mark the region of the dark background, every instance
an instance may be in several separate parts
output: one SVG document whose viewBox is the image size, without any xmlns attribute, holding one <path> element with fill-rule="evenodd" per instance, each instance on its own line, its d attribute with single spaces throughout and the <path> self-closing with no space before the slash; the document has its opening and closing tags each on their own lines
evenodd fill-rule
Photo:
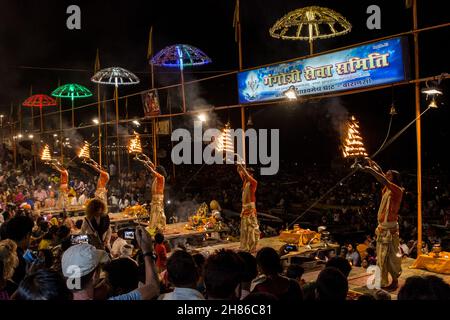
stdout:
<svg viewBox="0 0 450 320">
<path fill-rule="evenodd" d="M 120 89 L 120 95 L 149 89 L 149 66 L 146 58 L 150 25 L 155 27 L 153 34 L 155 52 L 173 43 L 187 43 L 202 49 L 214 62 L 208 66 L 186 70 L 186 80 L 195 79 L 238 68 L 237 49 L 232 25 L 235 1 L 231 0 L 171 1 L 105 1 L 91 0 L 81 1 L 43 0 L 37 1 L 3 0 L 0 5 L 0 111 L 6 115 L 17 114 L 19 105 L 29 94 L 31 85 L 34 93 L 51 93 L 58 85 L 71 82 L 83 84 L 95 92 L 95 87 L 89 80 L 93 73 L 96 48 L 100 51 L 101 68 L 118 65 L 134 72 L 141 78 L 141 85 Z M 388 125 L 390 104 L 394 101 L 399 113 L 393 120 L 392 133 L 396 132 L 414 118 L 414 86 L 410 85 L 328 99 L 316 100 L 295 104 L 284 104 L 250 108 L 250 112 L 256 128 L 279 128 L 281 136 L 281 158 L 306 165 L 329 164 L 339 158 L 339 134 L 333 126 L 334 119 L 348 111 L 359 119 L 369 152 L 374 152 L 384 139 Z M 343 0 L 337 1 L 241 0 L 241 14 L 244 68 L 254 67 L 308 54 L 307 42 L 284 41 L 270 37 L 268 30 L 281 17 L 294 9 L 310 5 L 326 6 L 339 12 L 350 21 L 353 27 L 352 32 L 344 36 L 315 42 L 315 50 L 319 52 L 405 31 L 412 30 L 412 9 L 405 9 L 405 1 L 362 1 Z M 444 96 L 441 109 L 429 111 L 423 118 L 423 166 L 425 171 L 439 165 L 445 168 L 449 160 L 447 149 L 449 134 L 449 107 Z M 420 76 L 425 77 L 449 71 L 447 42 L 449 37 L 449 28 L 425 32 L 420 34 Z M 188 96 L 188 110 L 211 104 L 215 106 L 237 104 L 235 75 L 186 88 Z M 402 169 L 414 169 L 416 165 L 415 129 L 414 125 L 378 157 L 382 163 Z M 419 28 L 448 22 L 448 13 L 442 0 L 418 1 Z M 66 26 L 66 8 L 72 4 L 80 5 L 82 13 L 82 30 L 68 30 Z M 368 30 L 366 8 L 374 3 L 381 7 L 381 30 Z M 178 82 L 178 73 L 169 69 L 156 69 L 157 87 Z M 231 120 L 233 127 L 240 127 L 239 109 L 217 112 L 215 125 Z M 90 124 L 97 111 L 95 106 L 77 111 L 77 125 Z M 127 111 L 130 118 L 143 115 L 140 96 L 129 99 Z M 174 120 L 174 128 L 191 126 L 192 118 L 188 116 Z M 176 90 L 172 90 L 173 100 L 172 111 L 180 111 Z M 162 113 L 169 113 L 165 99 L 167 92 L 161 91 Z M 50 117 L 46 120 L 46 128 L 57 128 L 56 120 Z M 81 140 L 92 133 L 85 130 L 78 132 Z M 112 97 L 111 88 L 102 90 L 108 99 Z M 94 97 L 76 104 L 91 103 L 95 101 Z M 168 145 L 168 140 L 161 139 L 161 149 Z M 113 119 L 113 105 L 109 103 L 110 119 Z M 121 118 L 127 115 L 121 101 Z M 70 113 L 64 113 L 65 123 L 69 123 Z M 24 119 L 32 113 L 24 108 Z M 422 96 L 422 111 L 427 103 Z M 30 126 L 30 122 L 24 121 L 23 128 Z M 63 101 L 66 111 L 70 102 Z M 444 80 L 444 88 L 449 86 Z"/>
</svg>

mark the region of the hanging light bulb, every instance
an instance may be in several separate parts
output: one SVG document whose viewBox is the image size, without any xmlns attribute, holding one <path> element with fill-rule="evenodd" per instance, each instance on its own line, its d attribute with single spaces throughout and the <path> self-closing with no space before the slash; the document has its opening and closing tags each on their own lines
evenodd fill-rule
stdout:
<svg viewBox="0 0 450 320">
<path fill-rule="evenodd" d="M 389 114 L 392 116 L 396 115 L 397 113 L 397 109 L 396 111 L 395 105 L 393 102 L 391 105 Z"/>
<path fill-rule="evenodd" d="M 435 97 L 433 97 L 429 105 L 427 106 L 430 108 L 438 108 L 438 105 L 437 105 Z"/>
</svg>

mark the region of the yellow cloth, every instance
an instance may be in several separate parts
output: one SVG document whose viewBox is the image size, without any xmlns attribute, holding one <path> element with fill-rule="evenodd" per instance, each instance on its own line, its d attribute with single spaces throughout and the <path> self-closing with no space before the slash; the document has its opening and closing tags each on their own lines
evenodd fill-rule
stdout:
<svg viewBox="0 0 450 320">
<path fill-rule="evenodd" d="M 421 255 L 417 258 L 410 268 L 417 269 L 425 269 L 434 272 L 444 274 L 450 274 L 450 252 L 439 252 L 439 258 L 435 258 L 433 253 Z"/>
<path fill-rule="evenodd" d="M 38 250 L 42 250 L 49 249 L 50 246 L 52 242 L 51 240 L 42 239 L 39 244 L 38 249 Z"/>
</svg>

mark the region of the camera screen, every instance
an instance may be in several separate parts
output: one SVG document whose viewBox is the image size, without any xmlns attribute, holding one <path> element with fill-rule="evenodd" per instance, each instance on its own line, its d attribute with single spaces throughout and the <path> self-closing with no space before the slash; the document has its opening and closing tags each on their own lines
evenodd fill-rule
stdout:
<svg viewBox="0 0 450 320">
<path fill-rule="evenodd" d="M 135 236 L 134 231 L 125 231 L 124 233 L 124 237 L 125 239 L 129 239 L 131 240 L 135 238 Z"/>
<path fill-rule="evenodd" d="M 75 244 L 87 243 L 89 242 L 88 239 L 89 241 L 88 235 L 75 235 L 73 236 L 72 237 L 72 243 Z"/>
</svg>

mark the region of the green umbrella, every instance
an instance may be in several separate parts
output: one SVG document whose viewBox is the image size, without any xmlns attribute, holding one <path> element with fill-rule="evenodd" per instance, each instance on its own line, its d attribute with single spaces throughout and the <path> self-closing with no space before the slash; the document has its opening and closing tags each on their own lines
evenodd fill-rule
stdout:
<svg viewBox="0 0 450 320">
<path fill-rule="evenodd" d="M 52 96 L 62 98 L 70 98 L 72 102 L 72 127 L 74 127 L 74 100 L 77 99 L 82 98 L 86 98 L 92 96 L 92 93 L 85 87 L 81 85 L 77 84 L 66 84 L 59 87 L 52 92 Z"/>
</svg>

